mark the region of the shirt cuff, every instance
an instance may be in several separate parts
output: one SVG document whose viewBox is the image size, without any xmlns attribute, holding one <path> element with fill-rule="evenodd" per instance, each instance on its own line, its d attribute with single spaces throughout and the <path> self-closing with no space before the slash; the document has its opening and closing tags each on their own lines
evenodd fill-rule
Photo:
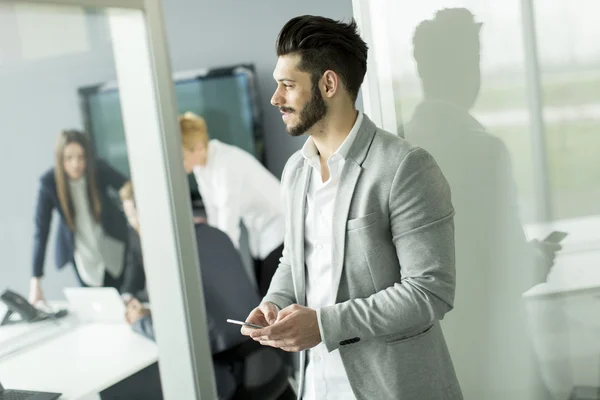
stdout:
<svg viewBox="0 0 600 400">
<path fill-rule="evenodd" d="M 317 320 L 320 334 L 322 344 L 323 343 L 325 343 L 324 331 L 322 326 L 321 319 L 321 309 L 319 308 L 320 309 L 316 309 L 317 316 Z"/>
</svg>

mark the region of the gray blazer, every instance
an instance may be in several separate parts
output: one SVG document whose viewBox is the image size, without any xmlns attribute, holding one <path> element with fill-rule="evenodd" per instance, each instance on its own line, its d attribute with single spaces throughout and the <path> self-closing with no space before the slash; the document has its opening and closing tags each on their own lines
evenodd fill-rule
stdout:
<svg viewBox="0 0 600 400">
<path fill-rule="evenodd" d="M 321 309 L 320 314 L 324 342 L 329 351 L 339 349 L 352 389 L 357 399 L 430 400 L 463 399 L 439 322 L 453 306 L 455 283 L 453 210 L 448 184 L 434 160 L 426 151 L 412 146 L 401 138 L 378 128 L 365 116 L 345 163 L 335 203 L 333 221 L 333 291 L 337 293 L 336 304 Z M 306 305 L 304 247 L 305 203 L 311 168 L 298 151 L 289 159 L 282 177 L 282 192 L 286 216 L 286 231 L 283 256 L 265 299 L 282 308 L 295 303 Z M 306 357 L 304 351 L 300 356 L 299 398 L 303 387 Z"/>
</svg>

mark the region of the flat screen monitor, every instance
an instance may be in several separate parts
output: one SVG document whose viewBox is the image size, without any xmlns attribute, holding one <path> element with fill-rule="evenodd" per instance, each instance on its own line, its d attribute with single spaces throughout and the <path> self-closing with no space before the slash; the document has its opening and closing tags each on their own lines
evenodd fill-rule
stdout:
<svg viewBox="0 0 600 400">
<path fill-rule="evenodd" d="M 252 154 L 264 164 L 265 157 L 263 136 L 256 84 L 256 75 L 253 65 L 243 64 L 229 67 L 181 72 L 174 75 L 174 82 L 178 113 L 182 114 L 187 111 L 191 111 L 205 119 L 210 137 L 241 148 Z M 115 81 L 104 84 L 80 88 L 79 93 L 86 131 L 90 134 L 96 156 L 105 160 L 112 166 L 130 178 L 130 174 L 118 87 Z M 190 179 L 191 190 L 196 191 L 195 180 Z"/>
</svg>

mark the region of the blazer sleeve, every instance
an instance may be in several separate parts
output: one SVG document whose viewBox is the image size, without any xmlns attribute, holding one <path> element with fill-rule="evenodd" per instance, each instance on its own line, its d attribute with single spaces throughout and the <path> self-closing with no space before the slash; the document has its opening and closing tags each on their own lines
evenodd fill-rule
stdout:
<svg viewBox="0 0 600 400">
<path fill-rule="evenodd" d="M 33 272 L 33 277 L 39 277 L 43 276 L 46 250 L 50 226 L 51 224 L 52 214 L 55 204 L 45 181 L 41 178 L 39 185 L 34 220 Z"/>
<path fill-rule="evenodd" d="M 408 153 L 400 165 L 392 183 L 389 199 L 389 215 L 392 238 L 400 265 L 402 280 L 366 298 L 354 299 L 320 309 L 320 321 L 325 333 L 324 340 L 329 352 L 337 349 L 344 340 L 356 337 L 366 340 L 376 337 L 405 332 L 412 332 L 442 319 L 446 313 L 452 309 L 455 289 L 455 260 L 453 210 L 448 183 L 433 158 L 424 150 L 417 148 Z"/>
<path fill-rule="evenodd" d="M 294 290 L 291 262 L 291 257 L 289 250 L 291 247 L 287 226 L 284 238 L 284 246 L 282 256 L 279 261 L 278 267 L 272 279 L 268 292 L 262 300 L 264 302 L 271 302 L 281 309 L 298 302 Z M 281 183 L 282 193 L 282 204 L 286 207 L 285 212 L 289 213 L 289 202 L 285 195 L 290 191 L 291 186 L 286 178 L 287 176 L 286 172 L 290 164 L 294 164 L 292 157 L 284 169 L 282 176 Z"/>
<path fill-rule="evenodd" d="M 122 174 L 109 165 L 107 162 L 101 159 L 97 159 L 97 173 L 101 176 L 103 181 L 107 183 L 110 186 L 118 191 L 127 181 L 127 178 Z"/>
</svg>

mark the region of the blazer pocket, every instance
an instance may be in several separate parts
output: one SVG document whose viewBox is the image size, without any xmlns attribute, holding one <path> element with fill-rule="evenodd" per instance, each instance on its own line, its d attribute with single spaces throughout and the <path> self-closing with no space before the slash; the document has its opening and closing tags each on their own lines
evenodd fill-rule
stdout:
<svg viewBox="0 0 600 400">
<path fill-rule="evenodd" d="M 433 325 L 431 325 L 424 330 L 416 334 L 411 336 L 407 336 L 404 334 L 393 336 L 386 340 L 387 345 L 394 345 L 406 343 L 415 340 L 423 338 L 429 334 L 433 330 Z"/>
<path fill-rule="evenodd" d="M 377 221 L 377 212 L 372 212 L 365 216 L 353 219 L 347 221 L 347 230 L 349 231 L 358 229 L 366 227 L 371 225 Z"/>
</svg>

